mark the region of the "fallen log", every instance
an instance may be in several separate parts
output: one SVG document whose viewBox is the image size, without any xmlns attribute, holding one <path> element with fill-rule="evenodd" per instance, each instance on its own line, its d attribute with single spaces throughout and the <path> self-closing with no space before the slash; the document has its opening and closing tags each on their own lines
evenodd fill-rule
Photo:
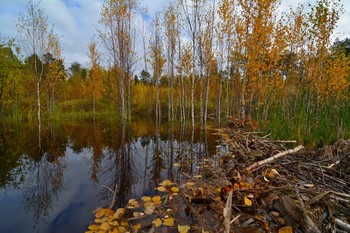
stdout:
<svg viewBox="0 0 350 233">
<path fill-rule="evenodd" d="M 317 226 L 315 224 L 311 219 L 306 212 L 304 208 L 299 205 L 291 198 L 287 196 L 282 196 L 276 201 L 275 201 L 273 206 L 284 218 L 289 226 L 293 226 L 294 231 L 295 230 L 299 228 L 304 232 L 311 233 L 321 233 Z"/>
<path fill-rule="evenodd" d="M 299 151 L 305 147 L 301 145 L 299 145 L 293 149 L 287 150 L 279 153 L 273 156 L 263 160 L 257 162 L 251 165 L 247 168 L 246 169 L 247 172 L 251 172 L 252 170 L 261 166 L 265 164 L 270 163 L 277 159 L 286 155 L 295 153 Z"/>
<path fill-rule="evenodd" d="M 342 230 L 347 231 L 345 232 L 350 232 L 350 225 L 344 222 L 339 219 L 335 219 L 335 225 L 341 229 Z"/>
<path fill-rule="evenodd" d="M 228 233 L 230 232 L 231 218 L 232 201 L 233 190 L 231 190 L 228 195 L 227 199 L 226 206 L 224 209 L 223 214 L 224 217 L 225 231 L 223 232 Z"/>
</svg>

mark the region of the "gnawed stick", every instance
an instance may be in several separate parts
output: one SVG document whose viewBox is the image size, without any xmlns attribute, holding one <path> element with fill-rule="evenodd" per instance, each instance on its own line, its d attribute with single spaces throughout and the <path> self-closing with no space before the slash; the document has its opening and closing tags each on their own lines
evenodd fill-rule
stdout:
<svg viewBox="0 0 350 233">
<path fill-rule="evenodd" d="M 230 233 L 231 217 L 232 201 L 233 190 L 231 190 L 228 195 L 226 203 L 226 205 L 223 212 L 224 219 L 225 231 L 223 232 L 227 233 Z"/>
<path fill-rule="evenodd" d="M 246 171 L 250 172 L 251 171 L 254 169 L 259 167 L 265 164 L 270 163 L 277 159 L 286 155 L 295 153 L 304 148 L 304 146 L 300 145 L 293 149 L 287 150 L 279 153 L 273 156 L 261 161 L 255 163 L 251 165 L 247 168 L 246 167 Z"/>
<path fill-rule="evenodd" d="M 268 143 L 297 143 L 297 141 L 295 140 L 262 140 L 259 142 Z"/>
<path fill-rule="evenodd" d="M 340 192 L 330 191 L 331 193 L 340 197 L 347 198 L 349 198 L 350 200 L 350 195 L 348 194 L 342 193 Z"/>
<path fill-rule="evenodd" d="M 334 163 L 328 166 L 327 169 L 329 169 L 340 163 L 339 159 L 338 161 L 337 161 Z"/>
<path fill-rule="evenodd" d="M 347 231 L 345 232 L 350 232 L 350 225 L 344 222 L 339 219 L 335 219 L 335 225 L 337 226 L 342 230 Z"/>
</svg>

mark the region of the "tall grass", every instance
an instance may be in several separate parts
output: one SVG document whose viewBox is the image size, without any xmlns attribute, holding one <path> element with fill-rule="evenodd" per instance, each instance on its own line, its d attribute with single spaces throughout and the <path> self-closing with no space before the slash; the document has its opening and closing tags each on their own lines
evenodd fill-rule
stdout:
<svg viewBox="0 0 350 233">
<path fill-rule="evenodd" d="M 290 101 L 284 104 L 279 104 L 275 106 L 271 107 L 266 120 L 261 120 L 263 126 L 266 131 L 270 133 L 273 138 L 286 139 L 293 139 L 311 147 L 314 147 L 320 144 L 327 144 L 332 143 L 338 139 L 350 137 L 350 104 L 349 100 L 339 103 L 332 101 L 317 104 L 312 100 L 310 101 L 305 98 L 300 98 L 295 101 Z"/>
</svg>

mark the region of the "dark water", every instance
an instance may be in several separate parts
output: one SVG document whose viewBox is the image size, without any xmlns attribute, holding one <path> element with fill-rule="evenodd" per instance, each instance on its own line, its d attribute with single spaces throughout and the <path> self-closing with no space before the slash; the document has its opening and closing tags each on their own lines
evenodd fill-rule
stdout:
<svg viewBox="0 0 350 233">
<path fill-rule="evenodd" d="M 158 126 L 146 120 L 135 121 L 129 126 L 124 126 L 110 121 L 94 120 L 74 122 L 47 122 L 43 123 L 40 137 L 36 126 L 27 124 L 16 125 L 2 124 L 0 128 L 0 233 L 13 232 L 17 233 L 46 232 L 55 233 L 84 232 L 93 219 L 92 211 L 99 206 L 109 206 L 112 202 L 115 190 L 119 191 L 115 197 L 115 207 L 125 205 L 130 198 L 137 198 L 146 194 L 151 195 L 158 181 L 168 179 L 176 180 L 180 178 L 181 172 L 188 174 L 198 174 L 197 162 L 215 152 L 215 137 L 210 135 L 209 131 L 198 128 L 192 130 L 191 125 L 173 124 L 162 124 Z M 179 167 L 175 164 L 185 161 L 193 161 L 186 166 Z"/>
</svg>

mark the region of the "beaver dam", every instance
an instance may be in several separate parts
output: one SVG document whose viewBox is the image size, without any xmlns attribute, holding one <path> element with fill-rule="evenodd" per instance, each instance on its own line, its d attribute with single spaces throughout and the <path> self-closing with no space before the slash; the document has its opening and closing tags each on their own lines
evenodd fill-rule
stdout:
<svg viewBox="0 0 350 233">
<path fill-rule="evenodd" d="M 221 138 L 216 155 L 205 158 L 197 164 L 198 174 L 192 176 L 183 171 L 177 180 L 161 180 L 155 190 L 155 195 L 143 197 L 139 199 L 130 199 L 125 207 L 113 209 L 115 200 L 111 200 L 110 208 L 98 208 L 95 212 L 95 221 L 91 223 L 86 232 L 229 232 L 241 233 L 272 232 L 286 233 L 293 232 L 350 232 L 350 141 L 340 140 L 333 145 L 323 147 L 312 150 L 307 149 L 293 141 L 272 140 L 257 132 L 253 132 L 251 125 L 232 122 L 224 129 L 216 130 L 216 134 Z M 173 166 L 185 167 L 191 165 L 194 161 L 189 160 Z M 118 195 L 118 191 L 114 191 L 114 198 Z"/>
</svg>

